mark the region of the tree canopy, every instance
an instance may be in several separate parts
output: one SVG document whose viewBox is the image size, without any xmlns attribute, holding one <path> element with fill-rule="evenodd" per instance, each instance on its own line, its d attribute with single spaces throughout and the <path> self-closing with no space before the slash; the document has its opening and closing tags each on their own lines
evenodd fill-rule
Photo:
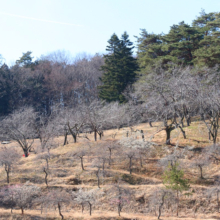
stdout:
<svg viewBox="0 0 220 220">
<path fill-rule="evenodd" d="M 125 31 L 120 40 L 116 34 L 113 34 L 108 42 L 109 45 L 107 46 L 106 51 L 108 51 L 108 54 L 104 55 L 104 65 L 100 67 L 104 74 L 100 78 L 103 84 L 99 88 L 99 96 L 100 98 L 109 102 L 113 101 L 117 101 L 124 102 L 125 98 L 123 94 L 124 91 L 127 86 L 132 84 L 135 80 L 136 74 L 138 67 L 136 59 L 132 56 L 132 51 L 134 47 L 132 42 L 129 39 L 128 35 Z"/>
</svg>

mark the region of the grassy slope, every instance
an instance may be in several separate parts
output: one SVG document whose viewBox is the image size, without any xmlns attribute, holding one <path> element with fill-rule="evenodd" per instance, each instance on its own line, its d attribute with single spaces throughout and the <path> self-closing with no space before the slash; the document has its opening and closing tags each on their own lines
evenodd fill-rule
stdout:
<svg viewBox="0 0 220 220">
<path fill-rule="evenodd" d="M 111 140 L 114 133 L 117 132 L 115 139 L 121 139 L 125 134 L 125 130 L 129 130 L 129 128 L 124 128 L 119 131 L 115 130 L 109 130 L 104 132 L 103 140 L 95 142 L 93 140 L 93 135 L 88 135 L 91 141 L 81 138 L 78 143 L 74 144 L 70 136 L 68 146 L 62 146 L 63 137 L 59 137 L 56 141 L 59 143 L 59 147 L 50 151 L 56 156 L 50 162 L 51 172 L 49 176 L 49 188 L 59 187 L 69 189 L 80 187 L 89 188 L 96 188 L 96 177 L 92 171 L 94 168 L 89 167 L 94 156 L 93 153 L 98 145 L 107 140 Z M 146 140 L 150 139 L 155 134 L 152 140 L 159 145 L 155 149 L 155 156 L 144 161 L 144 168 L 139 168 L 138 161 L 135 162 L 133 177 L 137 184 L 133 185 L 126 184 L 126 187 L 130 188 L 135 194 L 136 199 L 142 196 L 147 197 L 155 187 L 162 186 L 161 176 L 163 171 L 157 164 L 159 157 L 163 155 L 163 151 L 165 139 L 165 132 L 163 131 L 156 133 L 162 127 L 161 123 L 154 123 L 152 128 L 145 124 L 141 124 L 133 128 L 135 129 L 144 130 Z M 80 207 L 76 207 L 72 210 L 68 209 L 62 211 L 66 219 L 94 219 L 156 219 L 156 217 L 143 213 L 138 212 L 140 204 L 138 201 L 134 201 L 130 210 L 122 211 L 122 218 L 118 218 L 116 208 L 109 207 L 104 201 L 102 205 L 96 206 L 91 218 L 88 214 L 88 209 L 85 210 L 83 215 L 80 211 Z M 42 162 L 41 160 L 36 160 L 36 155 L 32 154 L 27 158 L 22 158 L 18 166 L 13 169 L 11 176 L 11 184 L 23 183 L 28 180 L 46 190 L 44 182 L 44 174 L 40 169 Z M 204 147 L 212 143 L 208 140 L 208 134 L 203 122 L 193 122 L 191 126 L 184 128 L 188 139 L 183 139 L 182 135 L 179 130 L 172 131 L 172 142 L 174 146 L 177 142 L 180 147 L 189 146 Z M 43 214 L 40 214 L 40 210 L 25 210 L 25 216 L 20 216 L 20 210 L 15 210 L 13 215 L 10 214 L 10 210 L 1 209 L 1 219 L 60 219 L 57 211 L 51 210 L 44 210 Z M 101 187 L 106 190 L 114 180 L 114 176 L 121 176 L 124 174 L 129 174 L 126 160 L 121 160 L 121 162 L 115 161 L 112 167 L 108 167 L 108 171 L 110 175 L 101 181 Z M 68 157 L 68 152 L 88 145 L 90 142 L 91 150 L 91 154 L 85 158 L 85 166 L 86 170 L 81 172 L 80 161 L 76 159 L 73 163 Z M 198 181 L 198 170 L 194 169 L 186 169 L 186 177 L 190 179 L 192 187 L 204 189 L 209 186 L 209 181 Z M 209 168 L 204 170 L 204 176 L 209 177 L 211 182 L 213 177 L 219 173 L 219 165 L 213 164 L 209 166 Z M 220 217 L 217 213 L 212 213 L 216 206 L 213 201 L 213 209 L 210 210 L 210 213 L 202 213 L 202 210 L 197 212 L 198 219 L 215 219 Z M 180 213 L 181 219 L 193 219 L 193 212 L 185 210 L 185 212 Z M 1 167 L 0 172 L 0 185 L 6 185 L 6 176 L 4 171 Z M 82 185 L 72 185 L 70 180 L 75 177 L 82 179 Z M 168 213 L 163 213 L 162 219 L 175 219 L 173 214 L 171 218 Z M 17 143 L 12 143 L 8 146 L 15 146 Z M 35 143 L 37 146 L 38 139 Z M 172 150 L 172 146 L 168 146 Z"/>
</svg>

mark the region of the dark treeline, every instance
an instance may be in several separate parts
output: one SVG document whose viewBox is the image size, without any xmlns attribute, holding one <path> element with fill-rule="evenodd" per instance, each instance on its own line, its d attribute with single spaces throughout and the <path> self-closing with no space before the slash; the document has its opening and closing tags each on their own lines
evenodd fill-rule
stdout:
<svg viewBox="0 0 220 220">
<path fill-rule="evenodd" d="M 22 106 L 34 106 L 35 110 L 43 113 L 49 115 L 55 105 L 57 106 L 64 107 L 68 105 L 74 106 L 82 102 L 89 102 L 97 98 L 97 87 L 100 83 L 99 77 L 101 76 L 100 67 L 103 63 L 103 58 L 99 54 L 90 57 L 86 56 L 76 59 L 70 64 L 66 60 L 61 58 L 66 56 L 61 52 L 45 57 L 37 61 L 32 61 L 31 53 L 27 52 L 18 60 L 15 65 L 9 68 L 6 64 L 3 64 L 0 69 L 0 115 L 5 115 Z"/>
</svg>

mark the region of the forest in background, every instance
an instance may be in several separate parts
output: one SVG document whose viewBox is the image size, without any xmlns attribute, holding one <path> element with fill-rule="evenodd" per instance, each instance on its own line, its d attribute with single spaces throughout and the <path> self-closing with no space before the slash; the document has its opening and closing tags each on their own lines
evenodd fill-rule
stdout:
<svg viewBox="0 0 220 220">
<path fill-rule="evenodd" d="M 133 56 L 133 43 L 129 41 L 129 35 L 125 32 L 119 40 L 117 34 L 113 34 L 108 42 L 105 55 L 99 54 L 92 56 L 80 56 L 73 59 L 66 53 L 58 51 L 33 61 L 30 50 L 16 61 L 16 64 L 10 67 L 3 63 L 0 68 L 0 115 L 4 116 L 23 106 L 32 106 L 38 111 L 46 115 L 50 115 L 54 107 L 59 105 L 61 108 L 68 107 L 75 107 L 82 103 L 90 103 L 94 100 L 100 99 L 109 102 L 114 101 L 125 102 L 129 100 L 128 95 L 134 92 L 134 83 L 145 81 L 145 76 L 149 75 L 157 69 L 160 68 L 167 71 L 178 66 L 183 68 L 189 67 L 198 73 L 203 72 L 205 67 L 214 68 L 219 64 L 220 60 L 220 40 L 219 42 L 220 13 L 206 13 L 203 9 L 199 16 L 189 25 L 182 22 L 176 25 L 171 26 L 168 34 L 158 34 L 150 33 L 142 29 L 137 39 L 137 55 Z"/>
</svg>

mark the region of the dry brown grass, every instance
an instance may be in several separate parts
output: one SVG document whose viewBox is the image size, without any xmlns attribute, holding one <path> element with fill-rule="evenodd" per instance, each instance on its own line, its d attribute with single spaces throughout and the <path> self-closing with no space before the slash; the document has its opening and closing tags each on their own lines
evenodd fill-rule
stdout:
<svg viewBox="0 0 220 220">
<path fill-rule="evenodd" d="M 118 140 L 125 136 L 125 132 L 131 128 L 123 128 L 119 130 L 114 129 L 105 131 L 103 139 L 96 142 L 93 141 L 93 134 L 88 135 L 89 141 L 84 138 L 79 138 L 77 143 L 73 143 L 72 136 L 68 136 L 69 144 L 62 147 L 63 137 L 61 136 L 55 139 L 60 146 L 50 151 L 56 156 L 50 162 L 51 172 L 49 176 L 49 189 L 56 187 L 63 188 L 69 190 L 80 187 L 87 188 L 96 188 L 97 184 L 96 175 L 92 172 L 95 168 L 90 167 L 91 162 L 94 157 L 93 153 L 98 145 L 104 142 L 112 139 L 112 134 L 117 133 L 115 139 Z M 139 167 L 138 161 L 135 161 L 134 170 L 132 177 L 136 181 L 140 182 L 131 186 L 128 182 L 123 184 L 133 190 L 136 198 L 143 196 L 147 198 L 154 188 L 162 186 L 161 176 L 164 171 L 158 165 L 159 154 L 163 155 L 163 147 L 165 147 L 165 131 L 155 133 L 162 128 L 162 124 L 158 122 L 151 127 L 147 124 L 140 124 L 132 128 L 135 130 L 143 130 L 145 134 L 145 140 L 151 139 L 159 145 L 155 148 L 156 156 L 144 161 L 144 168 Z M 63 213 L 66 219 L 114 219 L 157 219 L 153 213 L 141 213 L 137 212 L 139 204 L 137 201 L 134 201 L 132 210 L 121 211 L 122 218 L 117 217 L 117 212 L 115 208 L 111 208 L 104 204 L 95 208 L 91 217 L 88 214 L 88 209 L 82 214 L 79 209 L 65 210 L 64 208 Z M 28 158 L 21 157 L 19 165 L 12 170 L 10 184 L 23 183 L 29 180 L 31 182 L 46 190 L 44 182 L 44 173 L 40 171 L 41 161 L 36 159 L 36 154 L 31 153 Z M 181 132 L 177 129 L 171 133 L 171 142 L 174 146 L 178 143 L 179 147 L 191 146 L 198 147 L 205 147 L 211 143 L 208 139 L 208 133 L 203 123 L 199 121 L 193 121 L 190 127 L 185 127 L 187 139 L 183 138 Z M 0 219 L 60 219 L 57 211 L 51 210 L 45 210 L 41 216 L 40 210 L 25 210 L 25 216 L 20 216 L 20 210 L 15 210 L 11 215 L 9 209 L 0 209 Z M 105 177 L 101 182 L 101 187 L 105 189 L 108 185 L 113 183 L 115 176 L 122 177 L 123 174 L 130 175 L 126 165 L 127 161 L 122 159 L 120 163 L 116 159 L 112 166 L 107 169 L 110 176 Z M 91 154 L 85 157 L 85 171 L 81 171 L 80 161 L 76 159 L 72 161 L 68 159 L 68 153 L 75 150 L 84 147 L 91 147 Z M 207 188 L 211 184 L 207 181 L 198 181 L 198 169 L 187 169 L 185 173 L 187 178 L 191 179 L 191 186 L 194 188 Z M 204 170 L 204 176 L 211 179 L 220 172 L 219 165 L 213 164 Z M 214 208 L 208 213 L 203 213 L 200 210 L 197 215 L 197 219 L 220 219 L 220 215 L 217 212 L 213 213 Z M 191 211 L 184 210 L 180 214 L 181 219 L 194 219 Z M 6 175 L 2 167 L 0 170 L 0 186 L 6 185 Z M 76 177 L 82 181 L 82 185 L 71 185 L 71 179 Z M 162 219 L 178 219 L 166 213 L 162 213 Z M 13 142 L 6 147 L 17 146 L 17 144 Z M 34 146 L 36 147 L 39 140 L 35 140 Z M 172 150 L 173 146 L 167 147 Z M 18 148 L 22 156 L 22 151 Z M 213 207 L 215 206 L 213 201 Z"/>
</svg>

